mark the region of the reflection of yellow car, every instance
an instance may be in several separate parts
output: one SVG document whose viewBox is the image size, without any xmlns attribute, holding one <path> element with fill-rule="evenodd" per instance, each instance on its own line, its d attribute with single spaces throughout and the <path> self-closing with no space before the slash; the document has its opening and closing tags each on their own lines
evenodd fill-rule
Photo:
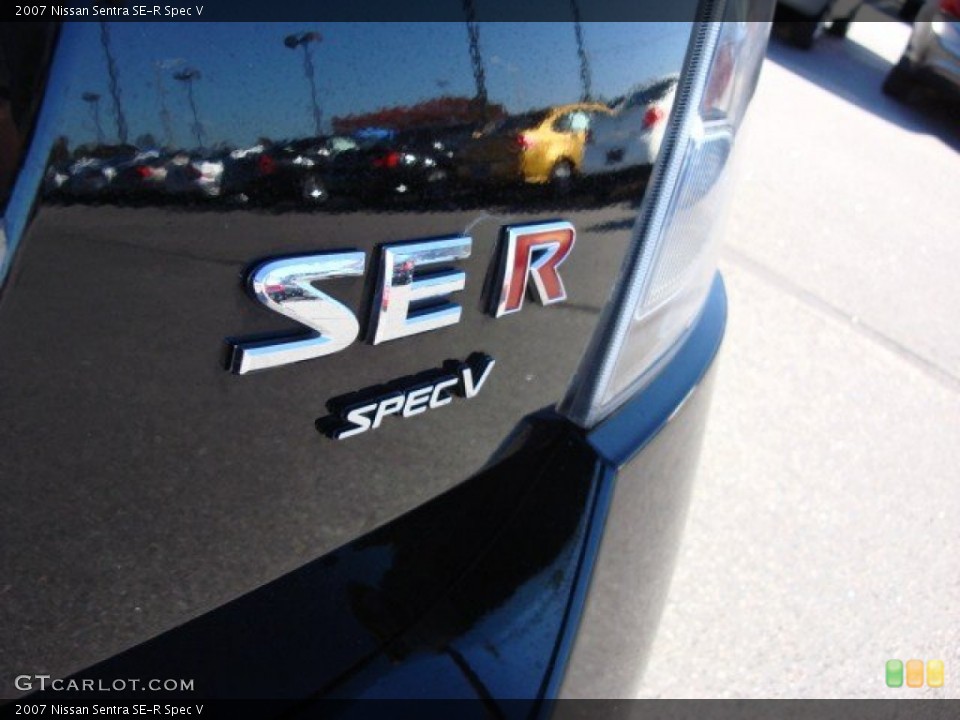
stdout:
<svg viewBox="0 0 960 720">
<path fill-rule="evenodd" d="M 594 103 L 579 103 L 506 117 L 485 127 L 462 151 L 459 172 L 461 178 L 470 181 L 497 183 L 520 181 L 529 183 L 566 185 L 580 171 L 587 134 L 593 117 L 598 114 L 610 115 L 611 111 L 607 106 Z"/>
</svg>

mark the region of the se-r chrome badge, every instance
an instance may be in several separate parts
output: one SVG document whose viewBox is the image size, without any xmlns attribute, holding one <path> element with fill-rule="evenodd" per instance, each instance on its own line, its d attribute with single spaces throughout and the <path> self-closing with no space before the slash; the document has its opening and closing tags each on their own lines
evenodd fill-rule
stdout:
<svg viewBox="0 0 960 720">
<path fill-rule="evenodd" d="M 247 286 L 255 299 L 271 310 L 292 319 L 309 329 L 307 333 L 280 339 L 230 341 L 232 352 L 229 368 L 235 374 L 244 374 L 333 354 L 346 348 L 360 336 L 360 322 L 351 309 L 313 285 L 327 279 L 364 275 L 366 256 L 363 251 L 345 250 L 267 260 L 254 267 L 247 277 Z M 382 245 L 367 330 L 368 341 L 373 345 L 459 323 L 463 308 L 449 297 L 466 286 L 466 273 L 446 266 L 471 255 L 472 237 L 456 236 Z M 558 269 L 574 248 L 576 234 L 573 225 L 563 220 L 502 227 L 499 239 L 492 290 L 487 310 L 494 319 L 520 311 L 527 291 L 544 306 L 564 301 L 568 297 Z"/>
</svg>

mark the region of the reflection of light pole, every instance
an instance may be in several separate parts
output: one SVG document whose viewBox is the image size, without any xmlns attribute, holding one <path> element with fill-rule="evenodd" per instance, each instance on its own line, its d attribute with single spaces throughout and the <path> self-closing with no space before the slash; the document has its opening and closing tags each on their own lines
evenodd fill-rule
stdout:
<svg viewBox="0 0 960 720">
<path fill-rule="evenodd" d="M 201 73 L 197 70 L 192 68 L 187 68 L 178 72 L 174 73 L 173 77 L 177 80 L 183 82 L 186 88 L 187 96 L 194 120 L 192 129 L 196 137 L 199 149 L 204 146 L 203 129 L 199 119 L 193 91 L 193 82 L 201 77 Z"/>
<path fill-rule="evenodd" d="M 160 118 L 164 133 L 166 147 L 172 148 L 174 144 L 173 129 L 169 112 L 166 102 L 166 89 L 163 82 L 163 75 L 161 71 L 173 67 L 180 62 L 166 60 L 154 62 L 155 79 L 160 103 Z"/>
<path fill-rule="evenodd" d="M 118 74 L 115 60 L 111 51 L 110 34 L 107 22 L 100 22 L 100 40 L 106 57 L 109 80 L 109 87 L 113 103 L 118 136 L 122 144 L 127 144 L 128 130 L 125 115 L 122 108 Z"/>
<path fill-rule="evenodd" d="M 296 49 L 299 45 L 303 50 L 303 57 L 304 73 L 309 83 L 311 100 L 311 104 L 316 136 L 321 136 L 322 116 L 318 101 L 315 77 L 315 69 L 311 49 L 311 43 L 319 42 L 323 39 L 318 32 L 309 31 L 289 35 L 284 38 L 284 44 L 287 48 Z"/>
<path fill-rule="evenodd" d="M 476 21 L 476 13 L 473 0 L 462 0 L 465 15 L 468 34 L 469 47 L 476 87 L 476 101 L 485 110 L 487 103 L 487 93 L 485 79 L 485 72 L 479 46 L 479 25 Z"/>
<path fill-rule="evenodd" d="M 579 5 L 577 0 L 571 0 L 571 6 L 574 19 L 574 29 L 577 45 L 578 56 L 580 61 L 580 72 L 582 88 L 581 101 L 584 102 L 591 100 L 591 75 L 588 58 L 585 50 Z"/>
<path fill-rule="evenodd" d="M 95 125 L 97 137 L 97 144 L 102 145 L 104 141 L 102 127 L 100 119 L 99 108 L 100 94 L 92 92 L 84 92 L 81 99 L 89 104 L 92 117 Z"/>
</svg>

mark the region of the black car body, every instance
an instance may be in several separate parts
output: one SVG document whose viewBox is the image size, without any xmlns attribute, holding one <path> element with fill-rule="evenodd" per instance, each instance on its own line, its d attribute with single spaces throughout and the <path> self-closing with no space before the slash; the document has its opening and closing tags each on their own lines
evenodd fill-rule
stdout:
<svg viewBox="0 0 960 720">
<path fill-rule="evenodd" d="M 354 136 L 356 143 L 355 147 L 336 154 L 329 163 L 325 178 L 332 196 L 352 198 L 375 203 L 408 197 L 423 199 L 442 198 L 452 192 L 454 155 L 465 132 L 457 127 L 424 128 L 396 131 L 391 129 L 371 128 L 360 131 Z"/>
<path fill-rule="evenodd" d="M 234 149 L 221 157 L 224 163 L 222 184 L 218 196 L 228 201 L 250 202 L 262 206 L 295 203 L 308 206 L 320 206 L 332 200 L 341 205 L 363 202 L 380 203 L 404 197 L 441 197 L 450 191 L 450 179 L 459 128 L 421 128 L 411 131 L 369 128 L 350 134 L 337 134 L 275 142 L 264 142 L 250 147 Z"/>
<path fill-rule="evenodd" d="M 194 135 L 216 148 L 228 181 L 231 152 L 268 138 L 316 138 L 322 118 L 282 38 L 292 30 L 261 25 L 230 28 L 230 61 L 218 57 L 218 29 L 89 23 L 37 29 L 46 40 L 7 54 L 8 83 L 26 82 L 39 100 L 9 121 L 19 169 L 6 206 L 0 305 L 0 547 L 4 621 L 0 627 L 0 674 L 4 698 L 85 698 L 119 678 L 172 680 L 173 687 L 122 685 L 110 697 L 282 698 L 284 713 L 311 716 L 307 700 L 436 697 L 539 702 L 556 697 L 629 697 L 636 687 L 665 595 L 685 515 L 726 314 L 725 292 L 711 255 L 733 138 L 756 82 L 772 9 L 767 1 L 690 2 L 688 21 L 650 27 L 619 23 L 511 25 L 324 27 L 323 68 L 330 81 L 329 115 L 351 116 L 461 93 L 469 113 L 516 112 L 575 101 L 583 94 L 618 96 L 647 79 L 679 72 L 678 107 L 645 193 L 611 199 L 575 192 L 559 197 L 513 189 L 495 202 L 434 183 L 426 166 L 451 170 L 470 126 L 458 115 L 444 127 L 411 128 L 320 164 L 332 198 L 339 187 L 385 201 L 401 181 L 423 192 L 409 204 L 364 203 L 311 212 L 228 203 L 57 204 L 40 198 L 41 181 L 57 154 L 92 140 L 80 94 L 120 86 L 106 129 L 124 143 L 137 133 L 165 134 L 188 162 L 210 161 L 210 152 L 189 146 Z M 156 77 L 159 56 L 189 58 L 205 75 L 184 75 L 183 97 L 125 91 Z M 406 176 L 402 163 L 372 162 L 393 152 L 416 156 Z M 22 67 L 45 68 L 44 81 L 16 73 Z"/>
<path fill-rule="evenodd" d="M 324 138 L 316 137 L 236 149 L 229 153 L 224 172 L 224 195 L 230 198 L 243 201 L 250 200 L 263 204 L 291 201 L 309 205 L 320 204 L 326 201 L 328 197 L 325 178 L 333 155 L 339 152 L 338 138 Z"/>
</svg>

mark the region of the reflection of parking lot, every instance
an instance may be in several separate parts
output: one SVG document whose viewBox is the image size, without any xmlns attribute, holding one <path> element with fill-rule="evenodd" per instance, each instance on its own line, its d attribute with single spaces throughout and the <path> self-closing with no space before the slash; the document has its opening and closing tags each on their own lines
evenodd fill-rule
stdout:
<svg viewBox="0 0 960 720">
<path fill-rule="evenodd" d="M 658 153 L 673 103 L 677 75 L 668 75 L 633 86 L 628 93 L 606 101 L 555 105 L 510 115 L 501 104 L 472 109 L 467 118 L 421 117 L 424 104 L 334 121 L 334 134 L 277 141 L 262 136 L 254 145 L 237 148 L 224 143 L 212 148 L 181 149 L 100 142 L 71 146 L 65 135 L 55 142 L 44 177 L 43 194 L 47 201 L 152 205 L 259 206 L 284 209 L 294 205 L 316 209 L 373 208 L 406 204 L 420 210 L 457 207 L 466 209 L 505 200 L 525 206 L 546 198 L 603 204 L 621 189 L 634 198 L 642 190 Z M 379 119 L 386 113 L 396 126 L 368 127 L 364 121 Z"/>
<path fill-rule="evenodd" d="M 960 341 L 955 316 L 960 303 L 960 246 L 956 241 L 956 189 L 960 184 L 960 129 L 950 108 L 931 100 L 905 106 L 881 94 L 881 82 L 907 42 L 907 25 L 856 22 L 846 41 L 823 37 L 811 53 L 772 43 L 743 145 L 741 172 L 722 261 L 731 301 L 731 315 L 698 482 L 671 594 L 640 694 L 648 696 L 859 697 L 960 697 L 960 685 L 948 678 L 943 689 L 887 689 L 883 664 L 891 658 L 943 659 L 947 668 L 960 668 L 960 633 L 953 601 L 960 593 L 956 556 L 960 547 L 957 428 L 960 424 Z"/>
</svg>

